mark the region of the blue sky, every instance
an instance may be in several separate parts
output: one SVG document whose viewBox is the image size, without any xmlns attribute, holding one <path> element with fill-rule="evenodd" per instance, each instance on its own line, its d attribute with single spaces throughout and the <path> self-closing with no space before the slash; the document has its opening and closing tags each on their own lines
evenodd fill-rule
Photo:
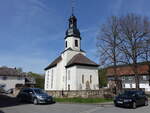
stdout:
<svg viewBox="0 0 150 113">
<path fill-rule="evenodd" d="M 28 72 L 29 71 L 40 73 L 44 73 L 43 69 L 64 50 L 64 42 L 65 32 L 68 26 L 68 19 L 71 14 L 71 0 L 0 0 L 0 66 L 17 67 L 22 67 L 24 71 Z M 78 27 L 80 30 L 82 38 L 82 49 L 87 52 L 87 56 L 93 60 L 98 63 L 98 59 L 96 56 L 96 37 L 100 29 L 101 25 L 105 22 L 107 18 L 113 15 L 124 15 L 128 13 L 134 13 L 150 17 L 150 10 L 149 3 L 150 5 L 150 0 L 76 0 L 75 5 L 75 14 L 78 19 Z"/>
</svg>

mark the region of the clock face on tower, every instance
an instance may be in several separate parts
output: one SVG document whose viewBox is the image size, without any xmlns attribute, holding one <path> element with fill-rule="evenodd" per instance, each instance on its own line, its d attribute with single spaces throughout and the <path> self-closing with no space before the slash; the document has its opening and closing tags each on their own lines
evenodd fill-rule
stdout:
<svg viewBox="0 0 150 113">
<path fill-rule="evenodd" d="M 73 27 L 73 24 L 71 24 L 70 27 Z"/>
<path fill-rule="evenodd" d="M 68 31 L 68 35 L 72 35 L 73 33 L 73 29 L 69 29 Z"/>
</svg>

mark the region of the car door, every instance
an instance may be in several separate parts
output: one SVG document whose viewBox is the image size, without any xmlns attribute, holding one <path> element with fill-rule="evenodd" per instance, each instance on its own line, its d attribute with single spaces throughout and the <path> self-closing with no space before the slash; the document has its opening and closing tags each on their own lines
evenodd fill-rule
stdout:
<svg viewBox="0 0 150 113">
<path fill-rule="evenodd" d="M 141 105 L 144 105 L 145 103 L 145 97 L 146 99 L 145 94 L 142 90 L 139 94 L 140 94 L 141 100 Z"/>
<path fill-rule="evenodd" d="M 137 97 L 137 105 L 143 105 L 144 103 L 144 96 L 143 96 L 141 91 L 139 91 L 136 93 Z"/>
<path fill-rule="evenodd" d="M 27 89 L 23 89 L 20 94 L 20 96 L 23 101 L 27 101 Z"/>
<path fill-rule="evenodd" d="M 27 90 L 24 90 L 24 97 L 25 101 L 29 101 L 29 96 L 28 98 L 29 94 L 29 89 L 25 89 Z"/>
<path fill-rule="evenodd" d="M 32 89 L 30 89 L 28 93 L 28 98 L 31 103 L 33 100 L 34 93 Z"/>
</svg>

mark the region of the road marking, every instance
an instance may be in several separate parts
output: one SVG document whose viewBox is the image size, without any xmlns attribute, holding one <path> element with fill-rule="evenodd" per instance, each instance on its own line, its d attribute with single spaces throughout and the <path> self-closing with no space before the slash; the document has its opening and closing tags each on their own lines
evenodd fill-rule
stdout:
<svg viewBox="0 0 150 113">
<path fill-rule="evenodd" d="M 90 113 L 94 112 L 101 109 L 99 108 L 101 107 L 97 107 L 86 111 L 78 112 L 81 113 Z"/>
</svg>

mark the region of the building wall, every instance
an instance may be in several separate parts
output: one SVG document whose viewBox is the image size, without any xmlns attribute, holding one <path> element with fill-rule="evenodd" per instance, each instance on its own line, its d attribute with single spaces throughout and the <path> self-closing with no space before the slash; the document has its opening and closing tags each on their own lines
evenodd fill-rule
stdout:
<svg viewBox="0 0 150 113">
<path fill-rule="evenodd" d="M 4 84 L 5 86 L 5 90 L 8 90 L 13 88 L 14 89 L 17 83 L 18 84 L 25 84 L 25 78 L 23 77 L 11 76 L 9 76 L 8 75 L 6 80 L 3 80 L 3 77 L 6 77 L 6 76 L 0 76 L 0 84 Z"/>
<path fill-rule="evenodd" d="M 76 90 L 76 83 L 75 85 L 76 77 L 76 67 L 67 68 L 67 70 L 65 67 L 64 62 L 65 64 L 64 60 L 60 62 L 59 62 L 56 67 L 54 67 L 50 69 L 46 70 L 45 75 L 45 90 L 68 90 L 68 85 L 70 85 L 70 89 L 72 90 Z M 70 75 L 68 75 L 68 73 L 70 70 Z M 53 88 L 52 86 L 51 88 L 52 83 L 53 82 Z M 53 71 L 53 76 L 52 74 L 52 69 Z M 53 77 L 53 81 L 52 80 L 52 75 Z M 70 79 L 67 78 L 70 77 Z"/>
<path fill-rule="evenodd" d="M 65 91 L 55 91 L 57 90 L 53 91 L 47 91 L 48 94 L 54 96 L 52 97 L 61 98 L 71 98 L 75 97 L 78 98 L 76 97 L 89 98 L 113 98 L 115 96 L 112 91 L 111 89 L 107 89 L 101 88 L 103 89 L 95 90 L 79 90 Z"/>
<path fill-rule="evenodd" d="M 66 70 L 64 66 L 64 61 L 63 60 L 61 61 L 57 64 L 58 65 L 54 67 L 45 71 L 45 90 L 64 90 L 65 86 L 65 81 L 64 83 L 66 76 Z"/>
<path fill-rule="evenodd" d="M 134 76 L 122 76 L 118 78 L 121 80 L 122 80 L 122 88 L 136 88 L 135 81 L 135 80 Z M 140 75 L 139 80 L 140 82 L 139 87 L 143 89 L 145 89 L 145 91 L 150 91 L 150 87 L 148 79 L 149 81 L 149 79 L 148 75 Z M 108 77 L 108 81 L 114 80 L 114 77 Z M 109 84 L 108 84 L 109 89 L 110 88 L 110 84 L 109 86 L 110 83 L 111 84 L 111 82 L 107 82 L 109 83 Z"/>
<path fill-rule="evenodd" d="M 80 39 L 75 37 L 67 37 L 65 41 L 65 44 L 67 40 L 67 47 L 64 49 L 72 48 L 74 50 L 80 50 Z M 75 40 L 78 40 L 78 47 L 75 47 Z"/>
<path fill-rule="evenodd" d="M 146 90 L 144 91 L 150 91 L 150 88 L 149 83 L 140 83 L 139 86 L 141 88 Z M 136 88 L 136 87 L 135 83 L 124 83 L 124 87 L 122 88 Z"/>
<path fill-rule="evenodd" d="M 98 84 L 99 84 L 98 77 L 98 69 L 94 67 L 81 66 L 77 66 L 77 89 L 80 90 L 86 90 L 87 88 L 88 83 L 89 85 L 91 90 L 95 90 L 99 89 Z M 84 82 L 82 81 L 82 77 L 84 74 Z M 90 76 L 92 76 L 91 79 L 91 83 L 90 80 Z"/>
<path fill-rule="evenodd" d="M 67 83 L 67 88 L 65 89 L 70 90 L 77 90 L 77 84 L 76 80 L 77 82 L 77 76 L 76 78 L 77 74 L 76 70 L 77 72 L 77 67 L 76 66 L 72 66 L 74 67 L 67 68 L 66 78 L 67 77 L 66 79 L 67 81 L 66 85 Z M 70 89 L 69 87 L 70 85 Z"/>
<path fill-rule="evenodd" d="M 53 67 L 53 68 L 46 70 L 45 75 L 46 75 L 45 78 L 45 90 L 50 90 L 57 89 L 57 86 L 55 84 L 56 79 L 55 81 L 57 73 L 56 68 L 57 67 Z"/>
</svg>

